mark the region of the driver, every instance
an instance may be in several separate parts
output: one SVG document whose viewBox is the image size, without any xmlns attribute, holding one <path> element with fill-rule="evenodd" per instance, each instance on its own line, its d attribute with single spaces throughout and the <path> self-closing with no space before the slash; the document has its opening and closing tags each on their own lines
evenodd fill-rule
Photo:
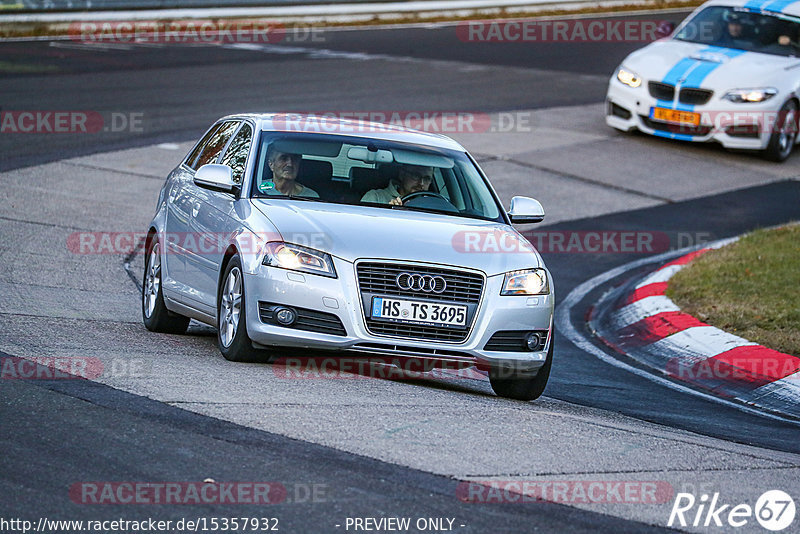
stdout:
<svg viewBox="0 0 800 534">
<path fill-rule="evenodd" d="M 720 40 L 723 44 L 727 43 L 730 44 L 744 39 L 744 30 L 742 17 L 739 13 L 732 11 L 728 11 L 723 18 L 726 22 L 725 30 Z"/>
<path fill-rule="evenodd" d="M 383 203 L 394 205 L 402 205 L 402 198 L 412 193 L 426 191 L 428 191 L 433 179 L 433 167 L 404 164 L 400 166 L 397 179 L 393 179 L 389 182 L 388 186 L 382 189 L 376 189 L 368 191 L 361 199 L 362 202 Z"/>
</svg>

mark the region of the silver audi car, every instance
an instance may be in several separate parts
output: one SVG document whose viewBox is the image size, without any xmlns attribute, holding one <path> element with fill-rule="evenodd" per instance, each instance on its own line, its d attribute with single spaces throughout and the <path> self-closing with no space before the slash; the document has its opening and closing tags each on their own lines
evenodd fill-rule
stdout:
<svg viewBox="0 0 800 534">
<path fill-rule="evenodd" d="M 252 361 L 289 350 L 298 356 L 343 355 L 419 360 L 437 366 L 452 364 L 484 371 L 497 395 L 524 400 L 539 398 L 546 386 L 553 358 L 554 283 L 538 252 L 511 224 L 540 222 L 545 214 L 539 201 L 515 196 L 506 212 L 481 168 L 463 147 L 448 137 L 394 126 L 337 118 L 282 114 L 248 114 L 223 117 L 213 125 L 165 180 L 147 236 L 142 299 L 143 324 L 151 331 L 183 334 L 192 318 L 217 328 L 219 349 L 231 361 Z"/>
</svg>

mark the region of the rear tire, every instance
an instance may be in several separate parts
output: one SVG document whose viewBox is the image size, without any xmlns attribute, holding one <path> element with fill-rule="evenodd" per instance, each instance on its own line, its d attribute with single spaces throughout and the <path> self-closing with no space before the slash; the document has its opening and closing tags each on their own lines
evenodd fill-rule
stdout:
<svg viewBox="0 0 800 534">
<path fill-rule="evenodd" d="M 252 347 L 252 342 L 247 333 L 246 310 L 243 273 L 240 260 L 238 255 L 234 255 L 228 262 L 218 291 L 217 308 L 218 344 L 222 354 L 227 360 L 237 362 L 253 362 L 261 360 L 257 351 Z"/>
<path fill-rule="evenodd" d="M 164 302 L 162 285 L 160 245 L 157 236 L 153 237 L 146 251 L 141 303 L 143 322 L 148 330 L 156 332 L 174 334 L 185 334 L 191 319 L 168 310 Z"/>
<path fill-rule="evenodd" d="M 791 100 L 784 104 L 778 114 L 770 140 L 766 148 L 763 153 L 764 158 L 776 162 L 783 162 L 788 158 L 792 151 L 798 135 L 798 106 L 795 101 Z"/>
<path fill-rule="evenodd" d="M 508 377 L 500 371 L 490 371 L 489 376 L 492 388 L 498 396 L 525 401 L 529 401 L 537 399 L 543 394 L 549 378 L 553 357 L 553 340 L 551 337 L 550 346 L 545 364 L 541 367 L 535 376 L 513 377 Z"/>
</svg>

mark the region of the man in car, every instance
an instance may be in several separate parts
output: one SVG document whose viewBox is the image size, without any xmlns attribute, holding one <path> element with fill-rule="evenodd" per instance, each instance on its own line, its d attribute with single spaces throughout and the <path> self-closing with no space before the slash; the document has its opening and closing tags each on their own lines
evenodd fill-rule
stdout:
<svg viewBox="0 0 800 534">
<path fill-rule="evenodd" d="M 400 165 L 397 179 L 391 180 L 386 188 L 370 190 L 361 199 L 362 202 L 381 203 L 396 205 L 402 205 L 402 198 L 412 193 L 424 191 L 428 191 L 433 179 L 433 167 L 404 164 Z"/>
<path fill-rule="evenodd" d="M 735 44 L 737 41 L 740 42 L 745 39 L 742 19 L 739 13 L 738 13 L 732 11 L 727 13 L 724 17 L 727 23 L 720 40 L 722 45 Z"/>
<path fill-rule="evenodd" d="M 301 159 L 300 155 L 281 152 L 276 148 L 274 143 L 270 145 L 267 154 L 267 163 L 272 172 L 272 180 L 268 181 L 262 182 L 259 189 L 266 194 L 280 194 L 290 196 L 298 196 L 319 198 L 318 193 L 311 189 L 300 184 L 296 180 L 300 165 Z"/>
</svg>

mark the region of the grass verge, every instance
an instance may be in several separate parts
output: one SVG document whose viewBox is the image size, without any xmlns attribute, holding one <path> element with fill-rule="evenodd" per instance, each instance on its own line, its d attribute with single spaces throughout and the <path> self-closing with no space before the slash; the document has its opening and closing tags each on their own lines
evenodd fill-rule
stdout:
<svg viewBox="0 0 800 534">
<path fill-rule="evenodd" d="M 713 326 L 773 349 L 800 357 L 800 223 L 776 229 L 756 231 L 725 247 L 707 252 L 671 278 L 667 294 L 683 311 Z"/>
</svg>

